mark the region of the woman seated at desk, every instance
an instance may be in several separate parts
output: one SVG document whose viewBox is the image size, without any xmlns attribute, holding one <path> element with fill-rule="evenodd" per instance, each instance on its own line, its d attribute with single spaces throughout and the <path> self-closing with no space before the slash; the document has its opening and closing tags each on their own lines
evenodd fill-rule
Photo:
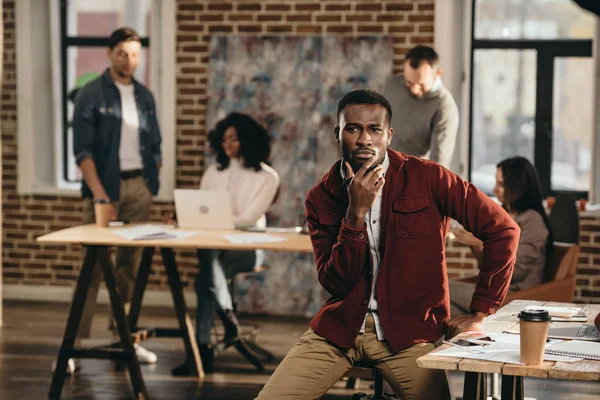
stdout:
<svg viewBox="0 0 600 400">
<path fill-rule="evenodd" d="M 534 167 L 525 157 L 512 157 L 504 160 L 497 164 L 496 181 L 493 191 L 503 207 L 519 225 L 521 232 L 514 271 L 510 285 L 510 291 L 516 291 L 532 287 L 543 283 L 547 256 L 551 250 L 552 242 L 552 235 L 547 215 L 543 206 L 542 193 L 537 173 Z M 451 312 L 452 316 L 468 313 L 476 283 L 457 280 L 451 280 L 449 284 L 450 288 Z M 481 241 L 462 228 L 451 230 L 455 237 L 455 241 L 469 246 L 478 262 L 482 263 L 482 256 L 483 246 Z"/>
<path fill-rule="evenodd" d="M 211 149 L 216 155 L 216 162 L 207 168 L 202 178 L 200 189 L 226 191 L 230 192 L 235 226 L 236 228 L 257 227 L 262 228 L 266 227 L 265 213 L 274 200 L 279 186 L 279 177 L 276 171 L 267 165 L 270 154 L 270 137 L 266 129 L 248 115 L 233 112 L 218 123 L 208 136 Z M 201 268 L 194 285 L 197 296 L 196 335 L 204 370 L 207 374 L 213 371 L 213 350 L 210 344 L 213 315 L 215 310 L 223 322 L 225 330 L 224 341 L 229 342 L 236 340 L 239 334 L 239 324 L 233 309 L 232 298 L 226 281 L 241 272 L 247 272 L 262 264 L 264 256 L 262 251 L 232 251 L 199 249 L 198 256 Z M 190 369 L 187 362 L 172 370 L 172 374 L 178 376 L 190 376 Z"/>
</svg>

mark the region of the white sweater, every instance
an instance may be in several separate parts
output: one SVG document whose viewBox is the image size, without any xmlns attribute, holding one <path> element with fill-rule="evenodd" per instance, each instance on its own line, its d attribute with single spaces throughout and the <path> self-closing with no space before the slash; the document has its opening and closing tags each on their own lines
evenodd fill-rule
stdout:
<svg viewBox="0 0 600 400">
<path fill-rule="evenodd" d="M 267 226 L 265 214 L 273 201 L 279 186 L 279 177 L 276 171 L 262 162 L 261 169 L 257 171 L 252 168 L 244 168 L 239 159 L 231 159 L 228 168 L 219 171 L 216 164 L 212 164 L 204 173 L 200 186 L 201 190 L 211 190 L 226 191 L 231 194 L 231 201 L 233 210 L 235 227 L 240 228 L 255 226 L 263 228 Z"/>
</svg>

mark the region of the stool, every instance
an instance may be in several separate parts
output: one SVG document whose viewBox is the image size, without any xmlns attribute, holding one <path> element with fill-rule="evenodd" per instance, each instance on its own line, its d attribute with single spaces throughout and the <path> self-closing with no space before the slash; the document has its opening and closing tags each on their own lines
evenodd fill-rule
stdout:
<svg viewBox="0 0 600 400">
<path fill-rule="evenodd" d="M 358 392 L 353 395 L 352 400 L 395 400 L 396 398 L 393 394 L 383 393 L 383 377 L 378 369 L 358 364 L 349 370 L 349 378 L 347 387 L 349 388 L 354 385 L 358 376 L 364 376 L 365 374 L 370 372 L 374 380 L 374 394 L 367 394 L 363 392 Z"/>
</svg>

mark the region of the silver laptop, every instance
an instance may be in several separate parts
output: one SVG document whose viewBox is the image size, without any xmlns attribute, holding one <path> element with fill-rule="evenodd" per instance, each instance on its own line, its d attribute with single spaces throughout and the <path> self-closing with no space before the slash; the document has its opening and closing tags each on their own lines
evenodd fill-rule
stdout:
<svg viewBox="0 0 600 400">
<path fill-rule="evenodd" d="M 177 222 L 180 227 L 185 228 L 216 229 L 230 230 L 235 229 L 230 195 L 228 192 L 220 191 L 199 190 L 187 189 L 174 189 L 175 206 L 177 215 Z"/>
<path fill-rule="evenodd" d="M 562 325 L 553 327 L 551 323 L 548 333 L 548 338 L 563 339 L 572 339 L 583 340 L 600 341 L 600 332 L 594 325 L 586 324 L 568 324 L 572 326 L 564 326 Z"/>
</svg>

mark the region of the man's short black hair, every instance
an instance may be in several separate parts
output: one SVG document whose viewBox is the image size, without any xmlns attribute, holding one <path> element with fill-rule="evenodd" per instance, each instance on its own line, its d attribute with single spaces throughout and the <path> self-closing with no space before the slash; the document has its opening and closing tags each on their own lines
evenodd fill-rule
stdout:
<svg viewBox="0 0 600 400">
<path fill-rule="evenodd" d="M 391 124 L 392 114 L 392 109 L 388 100 L 381 94 L 375 91 L 362 89 L 363 90 L 355 90 L 345 95 L 338 104 L 337 115 L 339 122 L 339 116 L 344 110 L 346 106 L 351 105 L 369 104 L 370 105 L 380 105 L 386 108 L 388 124 Z"/>
<path fill-rule="evenodd" d="M 115 48 L 119 43 L 123 42 L 136 41 L 140 43 L 142 42 L 139 36 L 133 29 L 126 27 L 122 27 L 112 32 L 110 36 L 108 46 L 111 50 Z"/>
<path fill-rule="evenodd" d="M 439 57 L 436 51 L 432 47 L 421 45 L 419 45 L 408 51 L 405 56 L 405 61 L 409 62 L 410 68 L 416 69 L 420 67 L 423 62 L 427 62 L 432 68 L 437 68 L 439 65 Z"/>
</svg>

